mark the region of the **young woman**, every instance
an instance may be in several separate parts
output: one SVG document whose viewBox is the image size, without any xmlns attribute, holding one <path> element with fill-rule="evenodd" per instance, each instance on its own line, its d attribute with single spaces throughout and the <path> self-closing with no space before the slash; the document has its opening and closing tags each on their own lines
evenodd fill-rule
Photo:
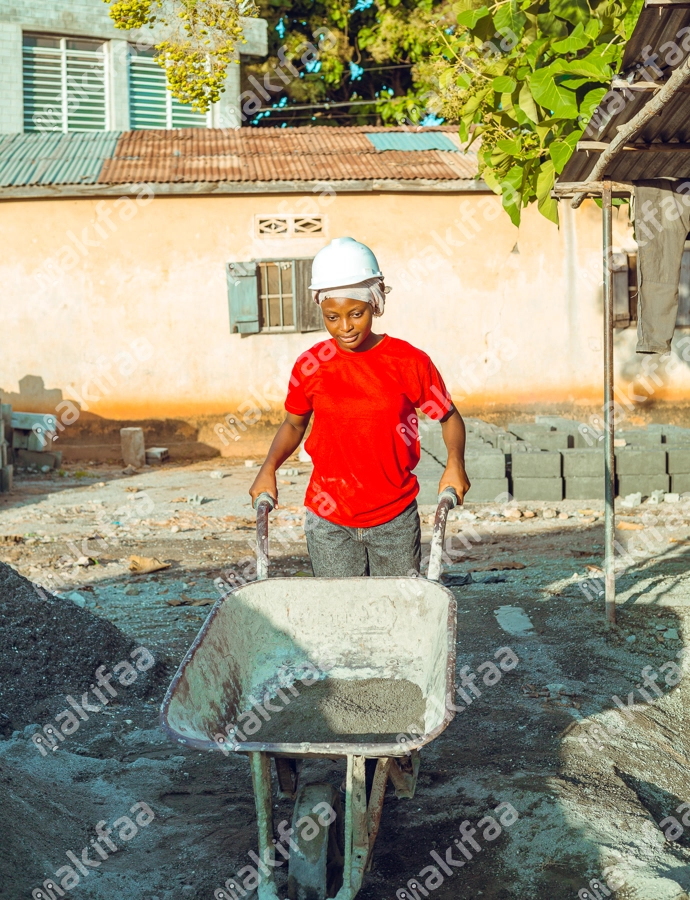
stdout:
<svg viewBox="0 0 690 900">
<path fill-rule="evenodd" d="M 292 371 L 285 407 L 287 415 L 250 490 L 253 502 L 264 491 L 277 500 L 276 470 L 298 449 L 313 414 L 313 426 L 305 447 L 315 465 L 304 502 L 307 508 L 305 530 L 314 576 L 411 575 L 420 572 L 420 524 L 415 497 L 420 489 L 413 470 L 420 460 L 416 409 L 440 421 L 449 459 L 438 488 L 454 487 L 461 502 L 470 486 L 464 467 L 465 427 L 441 377 L 428 355 L 405 341 L 372 331 L 373 319 L 383 314 L 387 289 L 372 250 L 351 238 L 339 238 L 320 251 L 313 262 L 311 291 L 322 312 L 330 339 L 320 342 L 298 358 Z"/>
</svg>

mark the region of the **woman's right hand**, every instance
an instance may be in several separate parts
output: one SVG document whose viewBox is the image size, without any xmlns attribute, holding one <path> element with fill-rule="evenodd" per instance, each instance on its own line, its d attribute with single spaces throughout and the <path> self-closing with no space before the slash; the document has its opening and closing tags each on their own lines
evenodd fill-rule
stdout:
<svg viewBox="0 0 690 900">
<path fill-rule="evenodd" d="M 253 506 L 257 498 L 260 494 L 265 492 L 272 496 L 275 501 L 276 507 L 278 506 L 278 491 L 275 470 L 269 469 L 262 467 L 249 490 Z"/>
</svg>

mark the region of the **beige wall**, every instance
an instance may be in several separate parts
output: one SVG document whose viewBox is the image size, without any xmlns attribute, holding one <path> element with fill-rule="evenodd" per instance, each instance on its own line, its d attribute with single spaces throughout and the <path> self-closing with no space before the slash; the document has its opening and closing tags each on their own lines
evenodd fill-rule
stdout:
<svg viewBox="0 0 690 900">
<path fill-rule="evenodd" d="M 348 234 L 372 246 L 393 289 L 378 329 L 412 342 L 431 354 L 457 397 L 472 406 L 545 402 L 600 402 L 602 374 L 600 210 L 588 202 L 576 214 L 564 206 L 560 230 L 529 208 L 518 233 L 491 194 L 340 194 L 335 197 L 256 195 L 216 197 L 148 197 L 144 191 L 138 202 L 84 199 L 3 201 L 0 205 L 0 386 L 5 394 L 19 391 L 18 381 L 28 374 L 43 377 L 46 389 L 59 389 L 68 397 L 70 384 L 92 413 L 108 418 L 217 416 L 254 405 L 252 388 L 280 408 L 290 367 L 297 355 L 321 337 L 317 334 L 230 335 L 224 267 L 227 261 L 276 256 L 314 255 L 330 238 Z M 252 218 L 258 213 L 321 211 L 328 219 L 325 238 L 257 239 Z M 632 329 L 617 335 L 617 365 L 626 382 L 639 370 Z M 656 396 L 689 397 L 687 366 L 664 380 Z M 632 244 L 625 213 L 613 229 L 618 247 Z M 99 388 L 92 377 L 109 364 L 110 382 L 102 374 Z"/>
</svg>

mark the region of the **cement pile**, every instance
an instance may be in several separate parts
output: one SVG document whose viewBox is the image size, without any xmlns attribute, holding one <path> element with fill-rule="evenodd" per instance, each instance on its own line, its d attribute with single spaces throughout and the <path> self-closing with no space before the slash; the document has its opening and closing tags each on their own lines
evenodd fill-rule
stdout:
<svg viewBox="0 0 690 900">
<path fill-rule="evenodd" d="M 110 668 L 122 660 L 128 660 L 135 644 L 110 622 L 65 600 L 39 590 L 7 564 L 0 563 L 0 735 L 6 739 L 29 724 L 44 722 L 65 705 L 65 694 L 81 694 L 88 689 L 99 666 Z M 147 678 L 141 678 L 129 691 L 146 690 L 145 684 L 156 670 L 152 669 Z"/>
<path fill-rule="evenodd" d="M 270 742 L 322 742 L 352 740 L 357 741 L 395 741 L 398 734 L 412 731 L 420 734 L 424 732 L 424 716 L 426 704 L 420 688 L 408 680 L 400 679 L 371 678 L 358 681 L 354 680 L 328 679 L 300 688 L 300 696 L 292 699 L 289 705 L 263 724 L 255 740 Z"/>
</svg>

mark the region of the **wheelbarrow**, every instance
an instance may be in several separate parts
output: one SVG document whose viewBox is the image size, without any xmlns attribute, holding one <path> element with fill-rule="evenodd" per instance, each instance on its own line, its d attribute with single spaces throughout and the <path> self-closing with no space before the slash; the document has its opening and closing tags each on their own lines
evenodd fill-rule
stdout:
<svg viewBox="0 0 690 900">
<path fill-rule="evenodd" d="M 438 583 L 447 515 L 458 501 L 452 488 L 440 495 L 435 519 L 427 577 L 312 578 L 268 578 L 268 515 L 275 503 L 267 493 L 257 498 L 257 580 L 230 591 L 216 602 L 169 687 L 161 709 L 161 725 L 172 738 L 188 747 L 249 754 L 258 825 L 259 871 L 258 896 L 261 900 L 279 900 L 274 873 L 287 860 L 289 900 L 352 900 L 360 890 L 366 869 L 370 868 L 389 778 L 398 798 L 412 798 L 416 787 L 420 748 L 439 736 L 452 720 L 455 670 L 456 602 L 450 591 Z M 261 729 L 249 735 L 249 722 L 260 698 L 269 698 L 260 710 L 276 709 L 270 698 L 286 697 L 285 672 L 314 671 L 310 678 L 353 682 L 368 679 L 405 680 L 422 691 L 424 724 L 397 734 L 328 735 L 328 739 L 311 740 L 309 720 L 299 720 L 303 733 L 293 734 L 288 741 L 261 740 Z M 305 762 L 311 758 L 346 760 L 344 811 L 338 789 L 330 784 L 303 784 Z M 274 836 L 271 759 L 275 765 L 278 796 L 295 801 L 288 849 Z M 247 895 L 249 886 L 230 880 L 214 894 L 218 900 L 236 900 Z M 290 706 L 280 706 L 281 725 L 290 722 Z"/>
</svg>

